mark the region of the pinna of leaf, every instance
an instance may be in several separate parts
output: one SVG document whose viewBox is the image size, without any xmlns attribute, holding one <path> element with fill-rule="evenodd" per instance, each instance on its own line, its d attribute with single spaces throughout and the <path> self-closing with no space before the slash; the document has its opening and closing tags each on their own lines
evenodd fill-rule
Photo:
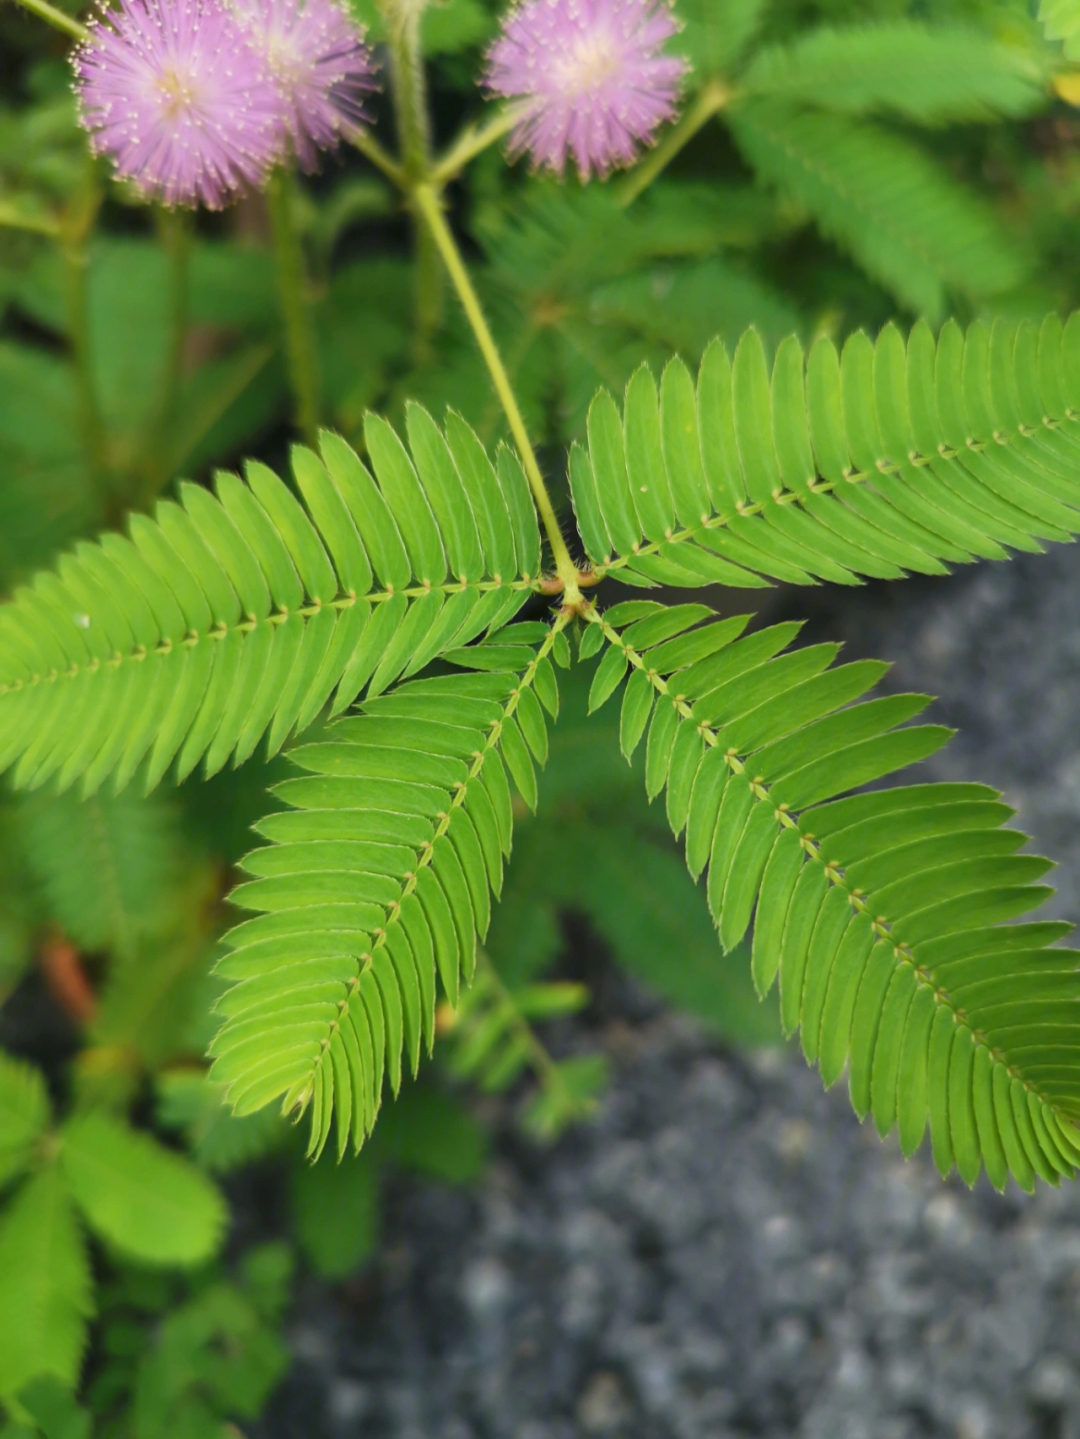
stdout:
<svg viewBox="0 0 1080 1439">
<path fill-rule="evenodd" d="M 443 431 L 417 406 L 410 407 L 407 448 L 383 420 L 366 425 L 372 472 L 336 436 L 324 435 L 321 458 L 298 446 L 293 465 L 305 507 L 263 466 L 219 481 L 219 499 L 194 487 L 99 546 L 85 546 L 0 611 L 0 757 L 20 784 L 158 780 L 177 755 L 180 772 L 248 755 L 269 729 L 274 750 L 327 702 L 359 710 L 289 755 L 298 772 L 282 783 L 233 901 L 252 914 L 228 935 L 214 1072 L 241 1114 L 273 1101 L 311 1111 L 314 1152 L 335 1132 L 339 1152 L 370 1134 L 383 1095 L 433 1042 L 437 981 L 452 1004 L 472 975 L 512 843 L 513 789 L 534 806 L 567 626 L 579 613 L 603 656 L 593 687 L 599 705 L 627 678 L 621 732 L 627 754 L 644 741 L 646 789 L 664 802 L 728 948 L 755 916 L 752 968 L 763 991 L 779 977 L 782 1018 L 830 1084 L 848 1067 L 854 1106 L 911 1151 L 929 1128 L 938 1166 L 1028 1185 L 1075 1172 L 1079 1102 L 1070 1036 L 1080 977 L 1059 923 L 1011 922 L 1045 901 L 1047 860 L 1025 854 L 996 793 L 976 785 L 920 785 L 841 797 L 937 751 L 949 732 L 912 724 L 926 696 L 866 697 L 883 672 L 871 662 L 835 666 L 836 645 L 789 649 L 798 625 L 749 631 L 747 618 L 715 620 L 707 607 L 632 599 L 608 609 L 564 600 L 551 626 L 514 619 L 540 581 L 540 535 L 522 471 L 505 448 L 493 464 L 469 428 L 451 414 Z M 1080 318 L 946 328 L 936 344 L 926 327 L 816 345 L 809 357 L 791 340 L 768 368 L 759 337 L 709 349 L 696 382 L 677 359 L 657 383 L 643 369 L 619 406 L 601 394 L 589 415 L 589 447 L 572 455 L 571 484 L 583 541 L 598 575 L 691 588 L 924 571 L 1080 532 L 1078 347 Z M 433 658 L 462 673 L 421 674 Z"/>
</svg>

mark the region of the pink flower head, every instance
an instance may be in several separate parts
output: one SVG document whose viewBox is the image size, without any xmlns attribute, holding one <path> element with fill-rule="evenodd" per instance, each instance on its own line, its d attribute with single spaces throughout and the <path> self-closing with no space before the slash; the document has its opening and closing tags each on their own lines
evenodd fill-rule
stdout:
<svg viewBox="0 0 1080 1439">
<path fill-rule="evenodd" d="M 170 205 L 221 207 L 245 187 L 260 185 L 281 151 L 283 103 L 265 60 L 252 48 L 241 25 L 217 0 L 119 0 L 119 9 L 108 10 L 73 56 L 81 123 L 91 134 L 94 151 L 110 156 L 119 177 L 133 182 L 144 195 Z"/>
<path fill-rule="evenodd" d="M 583 180 L 632 163 L 642 144 L 651 142 L 657 128 L 674 115 L 686 62 L 662 53 L 664 43 L 679 29 L 668 0 L 524 0 L 509 16 L 489 55 L 485 84 L 493 94 L 526 102 L 511 141 L 515 153 L 529 152 L 535 165 L 548 167 L 561 176 L 571 155 Z"/>
<path fill-rule="evenodd" d="M 364 97 L 375 88 L 373 59 L 362 29 L 338 0 L 235 0 L 235 11 L 270 68 L 282 91 L 286 112 L 285 127 L 295 153 L 306 170 L 314 169 L 318 149 L 336 146 L 342 131 L 357 127 L 365 118 Z"/>
</svg>

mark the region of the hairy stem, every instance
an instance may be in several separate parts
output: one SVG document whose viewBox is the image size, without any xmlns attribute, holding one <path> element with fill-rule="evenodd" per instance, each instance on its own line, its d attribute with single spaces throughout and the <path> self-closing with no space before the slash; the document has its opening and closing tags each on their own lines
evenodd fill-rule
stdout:
<svg viewBox="0 0 1080 1439">
<path fill-rule="evenodd" d="M 279 168 L 266 187 L 272 226 L 280 303 L 284 325 L 288 371 L 294 398 L 296 426 L 311 443 L 317 436 L 320 406 L 316 341 L 307 291 L 307 278 L 295 212 L 295 177 Z"/>
<path fill-rule="evenodd" d="M 76 40 L 85 41 L 91 33 L 82 24 L 45 0 L 17 0 L 25 9 Z"/>
<path fill-rule="evenodd" d="M 390 38 L 390 72 L 403 170 L 407 190 L 426 178 L 431 165 L 431 140 L 426 81 L 420 45 L 420 23 L 423 7 L 415 2 L 385 6 Z M 442 275 L 437 251 L 426 227 L 416 218 L 415 278 L 415 360 L 421 365 L 433 358 L 432 340 L 442 325 L 443 313 Z"/>
<path fill-rule="evenodd" d="M 578 572 L 566 545 L 516 398 L 499 351 L 486 320 L 480 302 L 444 215 L 440 199 L 430 183 L 419 183 L 413 190 L 415 206 L 427 224 L 469 321 L 505 413 L 551 547 L 557 573 L 562 582 L 567 607 L 574 608 L 582 602 Z"/>
<path fill-rule="evenodd" d="M 367 130 L 355 129 L 349 132 L 347 137 L 350 143 L 370 160 L 393 184 L 403 189 L 408 185 L 404 169 L 379 143 Z"/>
<path fill-rule="evenodd" d="M 524 106 L 508 106 L 485 124 L 473 124 L 466 126 L 456 140 L 432 169 L 429 176 L 431 183 L 440 187 L 454 180 L 471 160 L 504 137 L 519 121 L 524 111 Z"/>
<path fill-rule="evenodd" d="M 733 91 L 719 79 L 706 84 L 680 121 L 634 170 L 619 189 L 619 202 L 624 208 L 628 207 L 647 189 L 699 131 L 731 101 Z"/>
</svg>

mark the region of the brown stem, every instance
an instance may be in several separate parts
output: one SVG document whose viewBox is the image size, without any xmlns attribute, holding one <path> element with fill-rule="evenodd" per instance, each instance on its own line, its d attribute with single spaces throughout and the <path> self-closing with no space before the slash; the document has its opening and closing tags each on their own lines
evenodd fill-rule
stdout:
<svg viewBox="0 0 1080 1439">
<path fill-rule="evenodd" d="M 81 1027 L 89 1025 L 96 1016 L 98 1006 L 96 994 L 83 967 L 78 950 L 63 934 L 57 931 L 49 935 L 43 943 L 39 952 L 39 963 L 48 989 L 65 1013 Z"/>
</svg>

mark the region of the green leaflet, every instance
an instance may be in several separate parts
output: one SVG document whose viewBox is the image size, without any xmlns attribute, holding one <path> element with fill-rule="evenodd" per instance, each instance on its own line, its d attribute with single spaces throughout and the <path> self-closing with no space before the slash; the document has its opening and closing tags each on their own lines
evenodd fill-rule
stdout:
<svg viewBox="0 0 1080 1439">
<path fill-rule="evenodd" d="M 50 1106 L 43 1078 L 39 1070 L 0 1051 L 0 1184 L 6 1184 L 8 1180 L 24 1170 L 32 1158 L 35 1142 L 44 1131 L 50 1120 Z"/>
<path fill-rule="evenodd" d="M 224 1200 L 214 1185 L 188 1161 L 108 1114 L 94 1112 L 72 1117 L 61 1130 L 61 1164 L 73 1196 L 95 1232 L 120 1251 L 151 1265 L 195 1265 L 212 1256 L 221 1240 L 225 1217 Z"/>
<path fill-rule="evenodd" d="M 1040 0 L 1038 11 L 1038 18 L 1044 28 L 1047 39 L 1064 41 L 1064 52 L 1067 58 L 1074 60 L 1080 57 L 1080 18 L 1073 0 Z"/>
<path fill-rule="evenodd" d="M 472 432 L 455 416 L 449 444 L 427 414 L 414 405 L 408 414 L 412 456 L 386 422 L 371 416 L 366 431 L 376 478 L 337 436 L 323 435 L 321 457 L 299 445 L 292 450 L 293 471 L 303 502 L 263 464 L 248 464 L 245 483 L 223 472 L 216 477 L 216 496 L 196 485 L 180 485 L 180 503 L 162 501 L 154 519 L 132 516 L 129 537 L 106 535 L 98 545 L 84 544 L 21 590 L 0 621 L 0 767 L 13 767 L 19 788 L 80 784 L 85 795 L 110 778 L 119 790 L 141 769 L 145 788 L 154 786 L 173 762 L 181 778 L 203 759 L 208 773 L 249 757 L 266 734 L 271 754 L 331 700 L 337 713 L 366 689 L 376 695 L 441 654 L 461 648 L 489 626 L 506 624 L 525 599 L 539 569 L 539 533 L 527 494 L 506 464 L 497 476 Z M 475 519 L 459 465 L 483 493 Z"/>
<path fill-rule="evenodd" d="M 542 672 L 550 706 L 558 709 L 553 669 L 544 665 L 560 631 L 537 624 L 512 626 L 470 650 L 472 672 L 405 682 L 361 704 L 359 712 L 331 726 L 325 738 L 292 751 L 292 760 L 307 774 L 282 782 L 276 794 L 291 807 L 258 825 L 269 844 L 250 853 L 242 863 L 253 879 L 233 891 L 232 901 L 258 914 L 233 928 L 218 972 L 234 982 L 217 1006 L 224 1021 L 213 1042 L 214 1076 L 239 1114 L 249 1114 L 276 1099 L 286 1111 L 311 1109 L 311 1153 L 318 1154 L 334 1134 L 337 1153 L 360 1147 L 377 1120 L 385 1081 L 397 1092 L 404 1057 L 415 1073 L 421 1048 L 433 1040 L 436 974 L 452 1006 L 473 976 L 477 935 L 485 936 L 511 838 L 512 802 L 503 759 L 523 797 L 535 804 L 534 758 L 543 763 L 547 746 L 545 711 L 532 689 Z"/>
<path fill-rule="evenodd" d="M 867 121 L 790 106 L 773 99 L 751 99 L 730 116 L 735 139 L 746 158 L 765 180 L 807 209 L 824 233 L 851 251 L 860 264 L 909 308 L 938 319 L 942 314 L 948 289 L 979 298 L 1001 293 L 1021 281 L 1026 269 L 1024 258 L 1003 233 L 991 211 L 955 185 L 935 161 L 906 140 Z"/>
<path fill-rule="evenodd" d="M 84 1345 L 86 1322 L 93 1310 L 90 1266 L 85 1241 L 62 1175 L 54 1163 L 30 1178 L 18 1192 L 0 1222 L 0 1353 L 5 1358 L 0 1371 L 0 1395 L 14 1395 L 28 1380 L 42 1374 L 53 1374 L 69 1387 L 76 1383 Z"/>
<path fill-rule="evenodd" d="M 687 865 L 696 879 L 705 870 L 708 903 L 726 951 L 738 944 L 755 913 L 751 967 L 761 995 L 779 978 L 784 1031 L 800 1030 L 804 1053 L 831 1086 L 849 1063 L 852 1105 L 884 1134 L 898 1126 L 904 1154 L 915 1152 L 929 1125 L 935 1160 L 944 1174 L 955 1164 L 969 1184 L 983 1167 L 999 1188 L 1010 1173 L 1029 1190 L 1037 1174 L 1052 1183 L 1076 1170 L 1075 1151 L 1057 1143 L 1080 1119 L 1080 1073 L 1069 1006 L 1080 1000 L 1080 953 L 1058 948 L 1065 925 L 1002 923 L 1040 905 L 1051 891 L 1039 883 L 1050 861 L 1019 852 L 1027 837 L 1003 827 L 1011 812 L 995 792 L 978 785 L 924 784 L 839 797 L 940 749 L 950 733 L 938 726 L 910 724 L 926 705 L 925 696 L 862 697 L 884 671 L 877 665 L 834 666 L 836 646 L 784 651 L 799 626 L 778 626 L 737 639 L 745 622 L 713 622 L 709 610 L 687 606 L 659 611 L 631 601 L 595 618 L 610 646 L 597 671 L 608 689 L 631 666 L 623 702 L 622 741 L 640 734 L 654 694 L 658 705 L 649 724 L 645 776 L 650 799 L 665 791 L 668 819 L 676 836 L 685 825 Z M 652 663 L 665 650 L 662 676 Z"/>
<path fill-rule="evenodd" d="M 696 588 L 705 583 L 758 584 L 771 575 L 803 583 L 816 577 L 851 583 L 858 577 L 944 572 L 945 564 L 1039 548 L 1040 539 L 1065 540 L 1077 531 L 1080 495 L 1076 466 L 1078 381 L 1064 337 L 1076 334 L 1052 318 L 1043 325 L 977 322 L 965 333 L 949 323 L 937 343 L 923 322 L 906 339 L 890 324 L 873 343 L 862 334 L 850 338 L 841 357 L 829 340 L 819 340 L 807 358 L 794 337 L 781 344 L 770 370 L 761 339 L 747 331 L 731 360 L 718 340 L 703 358 L 695 399 L 682 369 L 668 367 L 658 409 L 656 387 L 642 370 L 628 389 L 621 423 L 615 401 L 601 393 L 590 412 L 589 448 L 570 476 L 589 475 L 589 526 L 582 532 L 590 558 L 601 574 Z M 726 642 L 717 625 L 711 636 L 697 629 L 681 643 L 701 646 L 700 661 Z M 636 514 L 630 472 L 663 502 Z M 673 640 L 671 667 L 683 667 L 691 657 Z M 662 627 L 670 621 L 645 610 L 637 622 Z M 689 517 L 705 493 L 710 501 L 704 515 Z M 686 429 L 696 410 L 696 436 Z"/>
<path fill-rule="evenodd" d="M 995 114 L 1022 114 L 1040 103 L 1039 75 L 1035 60 L 1021 51 L 992 43 L 977 29 L 954 25 L 936 25 L 932 30 L 918 23 L 898 21 L 846 28 L 818 27 L 788 44 L 760 49 L 743 76 L 743 86 L 751 94 L 848 113 L 889 111 L 923 123 L 953 119 L 989 119 Z"/>
</svg>

